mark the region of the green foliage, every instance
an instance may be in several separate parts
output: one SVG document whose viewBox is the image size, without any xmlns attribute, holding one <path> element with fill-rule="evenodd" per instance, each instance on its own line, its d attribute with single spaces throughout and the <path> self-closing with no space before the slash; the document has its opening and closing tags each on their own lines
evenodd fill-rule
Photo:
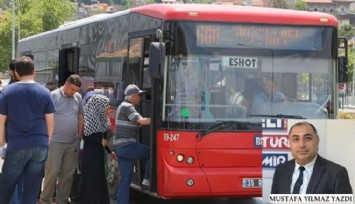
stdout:
<svg viewBox="0 0 355 204">
<path fill-rule="evenodd" d="M 302 0 L 296 0 L 294 7 L 295 10 L 302 10 L 306 11 L 308 10 L 308 6 L 306 2 Z"/>
<path fill-rule="evenodd" d="M 352 82 L 353 80 L 353 75 L 355 67 L 353 66 L 355 66 L 354 62 L 355 54 L 353 45 L 350 43 L 349 42 L 348 51 L 348 82 Z M 345 25 L 341 26 L 338 30 L 338 36 L 345 37 L 349 40 L 353 38 L 354 35 L 355 37 L 355 31 L 353 26 L 349 24 L 350 25 Z"/>
<path fill-rule="evenodd" d="M 350 45 L 348 48 L 348 82 L 352 82 L 353 81 L 354 65 L 354 61 L 355 55 L 353 47 Z"/>
<path fill-rule="evenodd" d="M 43 1 L 42 7 L 44 12 L 42 12 L 42 16 L 43 26 L 44 31 L 51 30 L 56 28 L 67 20 L 75 20 L 71 17 L 74 17 L 75 11 L 75 5 L 67 1 L 66 2 L 62 0 L 50 0 L 51 3 L 45 2 Z"/>
<path fill-rule="evenodd" d="M 5 70 L 7 69 L 11 59 L 11 40 L 9 39 L 11 36 L 11 12 L 7 11 L 5 11 L 5 21 L 1 23 L 0 24 L 0 48 L 1 46 L 0 53 L 0 71 Z"/>
<path fill-rule="evenodd" d="M 277 8 L 281 8 L 286 9 L 288 8 L 287 2 L 284 0 L 272 0 L 270 1 L 271 3 L 271 7 Z"/>
<path fill-rule="evenodd" d="M 72 20 L 75 15 L 75 5 L 69 0 L 50 0 L 52 1 L 44 0 L 15 0 L 16 10 L 16 18 L 15 22 L 16 42 L 19 35 L 21 39 L 22 38 L 26 37 L 42 32 L 57 28 L 58 26 L 62 24 L 67 20 Z M 0 71 L 8 70 L 8 65 L 11 60 L 12 30 L 12 8 L 7 8 L 5 11 L 5 21 L 0 23 L 0 48 Z M 20 26 L 20 34 L 17 32 Z"/>
<path fill-rule="evenodd" d="M 350 23 L 349 25 L 345 25 L 341 26 L 338 30 L 338 36 L 346 37 L 349 41 L 355 34 L 355 31 L 352 25 Z"/>
<path fill-rule="evenodd" d="M 211 3 L 211 0 L 183 0 L 184 3 L 193 3 L 202 4 L 206 4 Z"/>
<path fill-rule="evenodd" d="M 211 3 L 211 0 L 195 0 L 195 3 L 202 4 L 206 4 Z"/>
<path fill-rule="evenodd" d="M 132 8 L 133 5 L 131 0 L 122 0 L 123 9 L 125 10 L 126 9 Z"/>
<path fill-rule="evenodd" d="M 153 4 L 157 2 L 154 0 L 145 0 L 145 4 Z"/>
</svg>

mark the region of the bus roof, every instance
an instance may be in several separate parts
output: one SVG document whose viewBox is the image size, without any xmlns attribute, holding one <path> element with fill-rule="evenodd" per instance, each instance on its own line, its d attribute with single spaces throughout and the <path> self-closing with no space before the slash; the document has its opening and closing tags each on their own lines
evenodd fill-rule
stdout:
<svg viewBox="0 0 355 204">
<path fill-rule="evenodd" d="M 130 13 L 137 13 L 165 20 L 178 20 L 201 21 L 224 22 L 260 23 L 275 24 L 300 25 L 321 25 L 338 27 L 338 20 L 332 15 L 324 13 L 291 10 L 261 7 L 260 7 L 225 5 L 207 4 L 150 4 L 143 6 L 134 8 L 110 14 L 102 14 L 93 16 L 68 23 L 61 26 L 59 28 L 41 33 L 21 39 L 20 42 L 47 35 L 53 33 L 60 32 L 92 23 L 108 20 Z"/>
<path fill-rule="evenodd" d="M 213 21 L 255 23 L 266 23 L 300 25 L 321 25 L 338 27 L 338 20 L 332 15 L 319 12 L 315 12 L 291 10 L 273 8 L 245 6 L 226 5 L 206 4 L 151 4 L 140 7 L 131 8 L 131 12 L 138 13 L 166 20 L 180 20 L 203 21 Z"/>
<path fill-rule="evenodd" d="M 121 11 L 114 13 L 109 13 L 99 14 L 85 18 L 70 22 L 67 23 L 62 25 L 55 29 L 36 34 L 32 36 L 27 37 L 19 40 L 20 42 L 33 39 L 39 37 L 46 36 L 50 34 L 63 31 L 68 30 L 79 27 L 85 25 L 97 22 L 103 21 L 114 18 L 114 17 L 124 15 L 129 13 L 131 11 L 129 10 L 123 10 L 125 11 Z"/>
</svg>

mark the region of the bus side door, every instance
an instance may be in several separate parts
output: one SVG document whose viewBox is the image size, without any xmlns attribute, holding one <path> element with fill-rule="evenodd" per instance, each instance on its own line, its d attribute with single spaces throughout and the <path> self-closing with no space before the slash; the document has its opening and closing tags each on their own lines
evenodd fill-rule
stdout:
<svg viewBox="0 0 355 204">
<path fill-rule="evenodd" d="M 125 75 L 124 74 L 123 80 L 126 87 L 129 84 L 135 84 L 145 91 L 145 93 L 142 97 L 142 103 L 137 107 L 137 111 L 144 117 L 151 117 L 151 79 L 149 75 L 149 52 L 150 44 L 153 38 L 153 34 L 144 36 L 133 37 L 129 39 L 128 59 L 128 63 L 127 70 L 124 71 Z M 140 161 L 135 162 L 135 171 L 132 182 L 138 187 L 143 179 L 144 164 Z M 143 126 L 137 140 L 140 143 L 150 146 L 151 141 L 150 130 L 150 126 Z M 152 154 L 149 158 L 153 159 L 155 158 Z M 151 178 L 151 185 L 153 180 L 155 180 Z"/>
</svg>

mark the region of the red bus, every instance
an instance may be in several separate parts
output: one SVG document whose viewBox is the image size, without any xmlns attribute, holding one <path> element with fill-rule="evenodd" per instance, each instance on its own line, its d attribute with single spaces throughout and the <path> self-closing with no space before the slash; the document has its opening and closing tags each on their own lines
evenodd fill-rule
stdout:
<svg viewBox="0 0 355 204">
<path fill-rule="evenodd" d="M 37 81 L 43 82 L 56 81 L 61 86 L 69 74 L 76 73 L 82 77 L 84 84 L 81 90 L 84 95 L 86 86 L 94 85 L 110 98 L 112 108 L 111 117 L 114 125 L 115 109 L 123 98 L 122 92 L 128 84 L 134 83 L 146 90 L 142 103 L 138 108 L 143 116 L 153 118 L 151 127 L 142 128 L 138 141 L 151 146 L 151 185 L 149 193 L 162 198 L 197 197 L 253 197 L 262 195 L 262 151 L 261 136 L 262 118 L 270 117 L 279 118 L 308 118 L 319 119 L 333 118 L 337 115 L 336 85 L 338 72 L 337 67 L 337 21 L 334 16 L 322 13 L 254 7 L 193 4 L 153 4 L 115 13 L 98 15 L 65 25 L 57 29 L 19 40 L 19 55 L 31 55 L 36 63 Z M 143 165 L 137 160 L 132 187 L 138 189 L 142 179 Z M 271 80 L 270 98 L 266 97 L 264 102 L 260 104 L 260 93 L 265 91 L 267 78 Z M 276 96 L 283 100 L 276 101 Z"/>
</svg>

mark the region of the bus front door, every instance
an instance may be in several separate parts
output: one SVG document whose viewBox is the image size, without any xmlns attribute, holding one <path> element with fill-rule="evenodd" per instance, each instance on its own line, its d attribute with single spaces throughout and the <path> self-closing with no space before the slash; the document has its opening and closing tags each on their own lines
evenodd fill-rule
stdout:
<svg viewBox="0 0 355 204">
<path fill-rule="evenodd" d="M 128 68 L 125 72 L 124 82 L 126 86 L 129 84 L 135 84 L 145 91 L 145 93 L 142 97 L 142 101 L 140 105 L 136 107 L 138 112 L 144 117 L 150 117 L 151 115 L 151 84 L 151 79 L 149 75 L 149 47 L 152 40 L 152 36 L 148 35 L 143 37 L 134 37 L 130 38 L 129 42 L 128 57 Z M 132 182 L 132 186 L 140 191 L 140 186 L 143 179 L 144 171 L 145 171 L 143 161 L 137 160 L 135 164 L 134 174 Z M 149 126 L 142 126 L 140 133 L 137 137 L 137 141 L 142 144 L 150 146 L 151 143 L 150 128 Z M 156 182 L 151 177 L 151 191 L 155 189 L 154 185 Z M 151 160 L 155 158 L 153 155 L 150 155 Z M 155 172 L 152 168 L 151 171 Z M 152 177 L 156 178 L 155 176 Z"/>
</svg>

